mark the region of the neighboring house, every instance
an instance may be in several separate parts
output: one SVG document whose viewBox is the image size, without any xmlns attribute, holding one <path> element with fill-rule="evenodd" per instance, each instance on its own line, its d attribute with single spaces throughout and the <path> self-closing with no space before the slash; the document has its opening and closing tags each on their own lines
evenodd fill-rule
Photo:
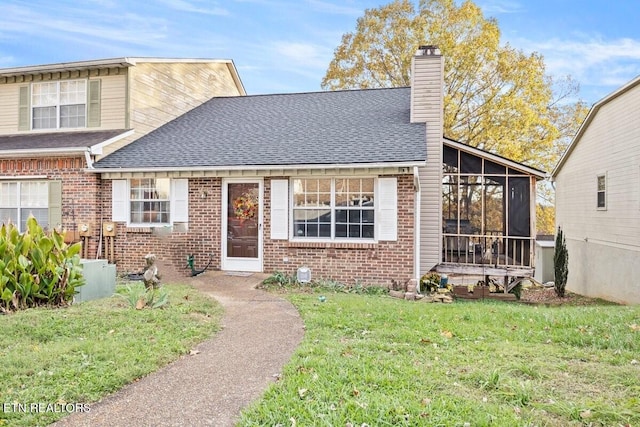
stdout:
<svg viewBox="0 0 640 427">
<path fill-rule="evenodd" d="M 184 269 L 188 255 L 193 254 L 198 268 L 212 259 L 213 267 L 227 270 L 295 273 L 299 267 L 309 267 L 314 278 L 325 278 L 350 283 L 389 285 L 417 278 L 436 267 L 448 272 L 466 266 L 465 273 L 511 276 L 531 275 L 535 217 L 532 213 L 536 182 L 544 173 L 451 140 L 443 140 L 443 58 L 435 47 L 425 46 L 418 51 L 412 65 L 412 87 L 217 98 L 211 100 L 95 163 L 91 171 L 101 176 L 104 221 L 115 221 L 115 257 L 121 271 L 139 271 L 144 255 L 150 251 Z M 472 203 L 450 204 L 443 222 L 443 188 Z"/>
<path fill-rule="evenodd" d="M 95 161 L 195 107 L 214 96 L 244 95 L 245 93 L 232 61 L 145 58 L 119 58 L 0 69 L 0 223 L 14 222 L 23 230 L 28 215 L 34 215 L 44 227 L 60 227 L 71 232 L 70 239 L 77 238 L 78 224 L 88 224 L 86 252 L 96 256 L 102 222 L 100 174 L 85 173 Z"/>
<path fill-rule="evenodd" d="M 569 271 L 567 289 L 585 295 L 625 303 L 640 304 L 640 126 L 636 120 L 640 115 L 640 76 L 619 89 L 594 104 L 567 150 L 552 173 L 556 188 L 556 225 L 562 227 L 566 240 L 569 257 Z"/>
</svg>

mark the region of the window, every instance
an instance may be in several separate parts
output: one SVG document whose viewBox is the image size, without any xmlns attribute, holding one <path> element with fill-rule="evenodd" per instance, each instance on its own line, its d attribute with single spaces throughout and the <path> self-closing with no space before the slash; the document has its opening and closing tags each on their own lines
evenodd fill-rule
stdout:
<svg viewBox="0 0 640 427">
<path fill-rule="evenodd" d="M 597 175 L 597 209 L 606 209 L 606 175 Z"/>
<path fill-rule="evenodd" d="M 166 178 L 142 178 L 142 179 L 130 179 L 130 222 L 136 224 L 170 224 L 170 179 Z"/>
<path fill-rule="evenodd" d="M 71 80 L 66 81 L 39 83 L 32 84 L 31 93 L 32 119 L 32 129 L 80 128 L 86 127 L 86 80 Z"/>
<path fill-rule="evenodd" d="M 49 184 L 44 181 L 27 181 L 23 182 L 0 182 L 0 220 L 3 224 L 12 223 L 18 226 L 21 232 L 25 230 L 27 220 L 30 215 L 34 216 L 40 225 L 45 226 L 49 225 Z"/>
<path fill-rule="evenodd" d="M 294 236 L 301 238 L 349 239 L 374 239 L 375 217 L 374 194 L 375 178 L 320 178 L 318 179 L 293 179 L 293 218 Z"/>
</svg>

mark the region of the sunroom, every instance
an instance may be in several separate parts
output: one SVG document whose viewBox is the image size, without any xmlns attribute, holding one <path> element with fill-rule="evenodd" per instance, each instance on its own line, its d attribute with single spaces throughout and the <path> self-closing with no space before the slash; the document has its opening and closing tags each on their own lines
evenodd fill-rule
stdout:
<svg viewBox="0 0 640 427">
<path fill-rule="evenodd" d="M 533 260 L 536 229 L 535 212 L 536 182 L 546 176 L 544 172 L 453 140 L 443 139 L 442 211 L 442 259 L 436 270 L 441 273 L 476 274 L 485 276 L 518 277 L 529 277 L 533 275 L 534 260 Z"/>
</svg>

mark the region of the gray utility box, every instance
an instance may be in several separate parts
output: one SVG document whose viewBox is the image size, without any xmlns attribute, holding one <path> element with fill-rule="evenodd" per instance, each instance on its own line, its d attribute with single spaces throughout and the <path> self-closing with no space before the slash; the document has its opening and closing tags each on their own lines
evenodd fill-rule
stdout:
<svg viewBox="0 0 640 427">
<path fill-rule="evenodd" d="M 111 296 L 115 293 L 116 273 L 116 264 L 109 264 L 107 260 L 96 260 L 82 259 L 81 264 L 85 281 L 85 285 L 76 288 L 75 302 L 82 302 Z"/>
</svg>

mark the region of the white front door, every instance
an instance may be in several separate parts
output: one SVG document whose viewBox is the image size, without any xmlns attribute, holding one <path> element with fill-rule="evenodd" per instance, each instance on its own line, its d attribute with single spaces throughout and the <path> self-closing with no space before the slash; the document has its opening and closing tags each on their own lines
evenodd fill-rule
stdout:
<svg viewBox="0 0 640 427">
<path fill-rule="evenodd" d="M 222 270 L 262 272 L 262 266 L 263 234 L 262 230 L 263 204 L 263 181 L 259 179 L 224 179 L 222 185 L 222 201 L 223 205 L 222 214 Z"/>
</svg>

